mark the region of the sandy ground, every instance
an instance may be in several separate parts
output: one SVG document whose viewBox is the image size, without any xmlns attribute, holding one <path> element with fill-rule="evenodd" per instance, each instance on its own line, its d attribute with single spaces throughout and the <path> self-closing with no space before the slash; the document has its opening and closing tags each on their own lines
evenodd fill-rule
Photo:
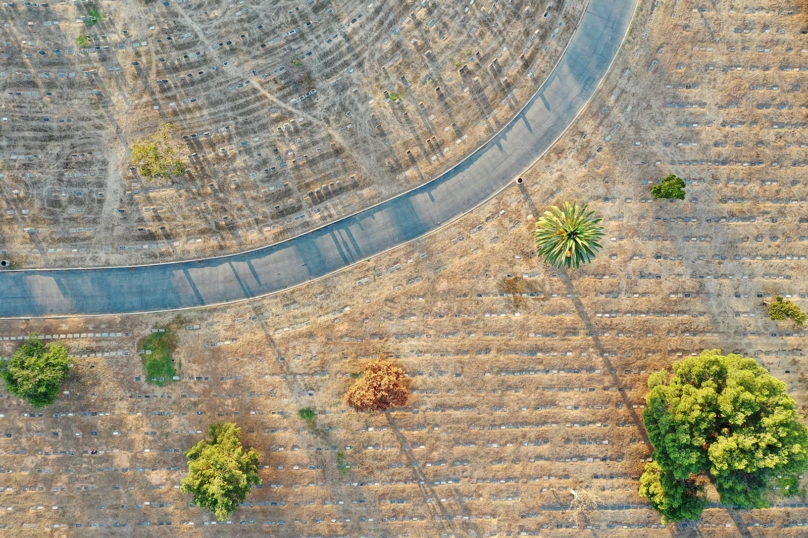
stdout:
<svg viewBox="0 0 808 538">
<path fill-rule="evenodd" d="M 212 420 L 233 420 L 243 428 L 245 441 L 264 452 L 263 485 L 233 517 L 227 533 L 288 536 L 670 536 L 804 536 L 808 515 L 802 499 L 776 499 L 772 509 L 734 512 L 708 508 L 698 526 L 660 528 L 659 517 L 637 496 L 638 479 L 650 451 L 640 424 L 647 375 L 708 347 L 752 355 L 781 380 L 806 412 L 805 330 L 768 320 L 763 302 L 779 293 L 805 309 L 805 187 L 799 169 L 804 161 L 804 97 L 806 54 L 799 46 L 805 21 L 796 4 L 770 3 L 766 14 L 735 2 L 643 4 L 624 50 L 591 106 L 549 154 L 516 187 L 432 235 L 314 283 L 270 297 L 220 308 L 146 316 L 5 322 L 0 327 L 4 356 L 17 346 L 8 338 L 33 332 L 61 336 L 78 361 L 63 398 L 39 416 L 13 398 L 3 397 L 2 438 L 4 523 L 23 535 L 98 533 L 106 535 L 222 535 L 222 529 L 176 489 L 185 472 L 182 451 L 193 444 Z M 604 218 L 608 241 L 596 262 L 568 274 L 545 266 L 532 253 L 530 234 L 536 214 L 549 204 L 569 199 L 587 202 Z M 366 416 L 347 411 L 340 401 L 352 373 L 376 355 L 396 361 L 412 376 L 410 407 L 386 415 Z M 160 326 L 178 333 L 181 380 L 162 389 L 146 384 L 137 354 L 137 340 Z M 673 172 L 688 180 L 686 201 L 650 202 L 649 183 Z M 569 512 L 570 489 L 588 490 L 599 499 L 599 509 L 581 515 L 576 527 Z M 303 406 L 318 409 L 317 429 L 309 429 L 295 414 Z M 342 450 L 353 467 L 341 475 L 335 459 Z"/>
</svg>

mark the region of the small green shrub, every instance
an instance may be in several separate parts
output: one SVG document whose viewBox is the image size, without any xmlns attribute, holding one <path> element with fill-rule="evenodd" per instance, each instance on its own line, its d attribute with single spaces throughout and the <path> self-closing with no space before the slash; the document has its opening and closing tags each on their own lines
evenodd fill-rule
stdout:
<svg viewBox="0 0 808 538">
<path fill-rule="evenodd" d="M 76 41 L 77 45 L 83 47 L 88 45 L 89 44 L 89 40 L 87 36 L 85 35 L 81 35 L 76 38 Z"/>
<path fill-rule="evenodd" d="M 311 408 L 304 408 L 297 411 L 300 418 L 307 422 L 313 422 L 316 417 L 316 411 Z"/>
<path fill-rule="evenodd" d="M 651 187 L 651 193 L 655 199 L 676 199 L 685 200 L 685 184 L 684 180 L 675 175 L 670 174 L 659 183 Z"/>
<path fill-rule="evenodd" d="M 392 92 L 388 95 L 390 95 L 390 99 L 394 102 L 396 102 L 400 101 L 400 97 L 396 92 Z"/>
<path fill-rule="evenodd" d="M 174 337 L 172 333 L 166 329 L 165 332 L 159 332 L 153 333 L 148 337 L 144 341 L 140 347 L 143 351 L 143 362 L 146 378 L 146 382 L 159 386 L 163 386 L 167 383 L 172 382 L 177 373 L 174 364 L 174 360 L 172 356 L 176 346 Z M 146 351 L 151 351 L 147 355 Z"/>
<path fill-rule="evenodd" d="M 769 315 L 772 320 L 778 321 L 790 319 L 800 326 L 804 325 L 808 316 L 802 311 L 791 301 L 787 300 L 778 295 L 769 307 Z"/>
<path fill-rule="evenodd" d="M 159 126 L 158 132 L 149 137 L 136 142 L 131 148 L 131 163 L 137 167 L 138 173 L 148 181 L 158 178 L 163 178 L 167 179 L 184 174 L 185 168 L 183 162 L 176 158 L 176 151 L 169 136 L 174 126 L 170 123 L 164 123 Z"/>
<path fill-rule="evenodd" d="M 344 451 L 338 451 L 336 454 L 336 460 L 338 468 L 340 474 L 344 476 L 349 470 L 353 468 L 352 464 L 348 462 L 347 457 Z"/>
</svg>

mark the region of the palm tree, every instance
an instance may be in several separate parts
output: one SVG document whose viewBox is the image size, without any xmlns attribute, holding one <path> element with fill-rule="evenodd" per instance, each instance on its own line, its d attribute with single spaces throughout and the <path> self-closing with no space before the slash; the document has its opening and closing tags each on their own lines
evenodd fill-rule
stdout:
<svg viewBox="0 0 808 538">
<path fill-rule="evenodd" d="M 578 268 L 581 263 L 591 262 L 602 247 L 599 241 L 604 235 L 603 228 L 598 225 L 603 219 L 595 217 L 592 211 L 587 212 L 587 204 L 579 208 L 576 202 L 564 202 L 562 209 L 552 205 L 538 221 L 534 233 L 534 238 L 538 255 L 544 258 L 546 262 L 556 267 L 567 267 Z"/>
</svg>

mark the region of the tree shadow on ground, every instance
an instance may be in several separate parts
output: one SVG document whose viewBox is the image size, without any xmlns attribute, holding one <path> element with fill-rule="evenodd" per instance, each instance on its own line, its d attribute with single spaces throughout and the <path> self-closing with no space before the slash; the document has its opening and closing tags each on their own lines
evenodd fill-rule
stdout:
<svg viewBox="0 0 808 538">
<path fill-rule="evenodd" d="M 564 285 L 568 295 L 571 299 L 578 315 L 584 325 L 610 376 L 614 386 L 616 387 L 625 407 L 630 415 L 644 441 L 650 449 L 653 449 L 641 418 L 632 405 L 621 381 L 608 357 L 607 353 L 598 336 L 597 330 L 580 298 L 577 296 L 573 282 L 566 270 L 562 268 L 558 270 L 559 277 Z M 733 509 L 727 509 L 740 535 L 746 538 L 752 536 L 739 512 Z M 668 526 L 673 536 L 701 536 L 702 532 L 698 528 L 685 531 L 673 523 Z"/>
<path fill-rule="evenodd" d="M 467 518 L 460 523 L 462 528 L 458 528 L 454 520 L 455 516 L 448 511 L 439 494 L 432 488 L 417 459 L 409 447 L 409 443 L 389 411 L 385 411 L 384 415 L 400 446 L 401 451 L 407 459 L 409 466 L 418 482 L 420 490 L 424 498 L 426 507 L 434 521 L 438 522 L 441 532 L 450 532 L 455 535 L 469 536 L 474 535 L 479 536 L 479 528 Z M 463 516 L 471 517 L 472 513 L 467 506 L 455 497 L 455 501 Z M 433 502 L 427 502 L 430 498 Z M 454 489 L 455 494 L 459 493 Z"/>
</svg>

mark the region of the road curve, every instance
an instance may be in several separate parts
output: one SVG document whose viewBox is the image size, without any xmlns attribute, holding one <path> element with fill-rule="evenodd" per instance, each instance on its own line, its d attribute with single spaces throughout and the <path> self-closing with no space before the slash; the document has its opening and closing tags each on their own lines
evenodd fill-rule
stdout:
<svg viewBox="0 0 808 538">
<path fill-rule="evenodd" d="M 53 270 L 0 271 L 0 318 L 14 318 L 147 312 L 189 308 L 231 302 L 272 293 L 321 277 L 428 233 L 489 199 L 535 162 L 569 126 L 590 99 L 614 59 L 631 22 L 637 0 L 591 0 L 557 67 L 521 112 L 499 134 L 451 170 L 419 188 L 294 239 L 253 251 L 214 258 L 143 266 Z"/>
</svg>

